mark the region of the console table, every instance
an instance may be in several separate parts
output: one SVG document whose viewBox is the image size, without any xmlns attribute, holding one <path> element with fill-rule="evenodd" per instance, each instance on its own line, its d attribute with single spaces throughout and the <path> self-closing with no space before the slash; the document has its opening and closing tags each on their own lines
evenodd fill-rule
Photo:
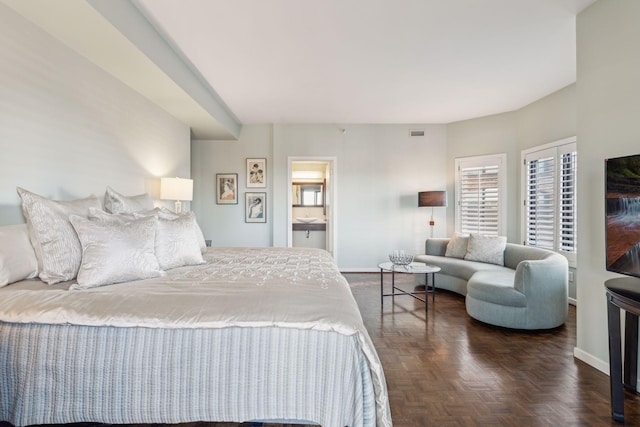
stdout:
<svg viewBox="0 0 640 427">
<path fill-rule="evenodd" d="M 624 422 L 624 388 L 636 393 L 637 381 L 638 335 L 638 317 L 640 313 L 640 279 L 627 277 L 623 278 L 608 279 L 605 283 L 607 302 L 609 345 L 609 355 L 612 417 L 615 421 Z M 624 371 L 622 365 L 620 309 L 625 310 L 625 344 Z"/>
</svg>

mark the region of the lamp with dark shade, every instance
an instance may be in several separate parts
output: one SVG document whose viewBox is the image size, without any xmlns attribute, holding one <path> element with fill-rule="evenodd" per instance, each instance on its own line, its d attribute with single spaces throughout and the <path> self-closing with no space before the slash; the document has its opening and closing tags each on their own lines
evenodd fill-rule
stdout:
<svg viewBox="0 0 640 427">
<path fill-rule="evenodd" d="M 433 216 L 433 207 L 447 207 L 447 195 L 446 191 L 424 191 L 418 193 L 418 207 L 431 207 L 431 215 L 429 223 L 431 229 L 431 233 L 430 237 L 433 238 L 433 233 L 435 222 Z"/>
</svg>

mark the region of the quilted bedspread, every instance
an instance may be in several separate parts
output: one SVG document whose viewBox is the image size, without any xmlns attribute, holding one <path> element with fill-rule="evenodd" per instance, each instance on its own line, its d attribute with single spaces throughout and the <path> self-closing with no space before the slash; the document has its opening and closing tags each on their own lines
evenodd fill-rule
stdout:
<svg viewBox="0 0 640 427">
<path fill-rule="evenodd" d="M 288 330 L 298 331 L 295 340 L 317 340 L 317 333 L 333 333 L 356 340 L 366 375 L 370 375 L 374 393 L 375 414 L 355 417 L 380 426 L 391 426 L 386 385 L 381 364 L 361 318 L 359 310 L 346 281 L 327 252 L 315 249 L 267 248 L 210 248 L 205 255 L 206 264 L 171 270 L 163 277 L 82 290 L 68 290 L 73 282 L 49 286 L 37 280 L 28 280 L 0 289 L 0 323 L 0 343 L 0 357 L 11 361 L 8 334 L 27 328 L 31 330 L 49 328 L 48 334 L 59 334 L 64 326 L 72 325 L 81 328 L 132 328 L 142 335 L 148 334 L 145 330 L 168 330 L 188 336 L 204 332 L 219 331 L 254 334 L 262 329 L 271 338 Z M 21 418 L 13 414 L 3 414 L 2 410 L 9 412 L 18 410 L 9 403 L 0 401 L 0 419 L 17 422 L 21 420 L 48 422 L 61 422 L 60 418 Z M 233 416 L 248 417 L 253 409 L 248 404 L 246 409 Z M 62 421 L 73 422 L 97 419 L 80 416 Z M 270 409 L 254 413 L 257 417 L 280 412 Z M 171 415 L 168 422 L 181 422 L 189 419 Z M 269 346 L 292 339 L 280 337 Z M 116 418 L 101 422 L 123 422 L 124 418 Z M 218 412 L 229 414 L 228 408 Z M 307 406 L 321 403 L 305 402 Z"/>
</svg>

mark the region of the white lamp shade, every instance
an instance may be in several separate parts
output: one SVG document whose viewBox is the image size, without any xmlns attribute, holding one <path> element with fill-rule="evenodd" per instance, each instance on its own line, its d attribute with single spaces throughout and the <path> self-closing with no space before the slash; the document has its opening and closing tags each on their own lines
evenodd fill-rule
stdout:
<svg viewBox="0 0 640 427">
<path fill-rule="evenodd" d="M 193 199 L 193 180 L 189 179 L 184 179 L 175 177 L 177 178 L 161 178 L 160 198 L 163 200 L 190 201 Z"/>
</svg>

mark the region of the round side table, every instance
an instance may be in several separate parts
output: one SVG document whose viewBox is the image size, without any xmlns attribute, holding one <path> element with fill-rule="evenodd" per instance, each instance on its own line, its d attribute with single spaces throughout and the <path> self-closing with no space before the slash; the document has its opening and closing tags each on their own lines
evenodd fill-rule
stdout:
<svg viewBox="0 0 640 427">
<path fill-rule="evenodd" d="M 442 268 L 435 266 L 430 266 L 423 263 L 413 262 L 407 265 L 397 265 L 390 262 L 379 263 L 380 275 L 381 305 L 384 305 L 384 296 L 400 296 L 407 295 L 425 303 L 425 311 L 428 311 L 428 294 L 432 292 L 432 299 L 435 303 L 435 273 L 439 272 Z M 425 290 L 416 292 L 408 292 L 400 288 L 395 286 L 395 272 L 406 274 L 425 274 Z M 384 294 L 384 271 L 391 272 L 392 280 L 392 293 Z M 429 275 L 431 275 L 431 286 L 429 286 Z M 417 295 L 424 295 L 424 298 Z"/>
</svg>

